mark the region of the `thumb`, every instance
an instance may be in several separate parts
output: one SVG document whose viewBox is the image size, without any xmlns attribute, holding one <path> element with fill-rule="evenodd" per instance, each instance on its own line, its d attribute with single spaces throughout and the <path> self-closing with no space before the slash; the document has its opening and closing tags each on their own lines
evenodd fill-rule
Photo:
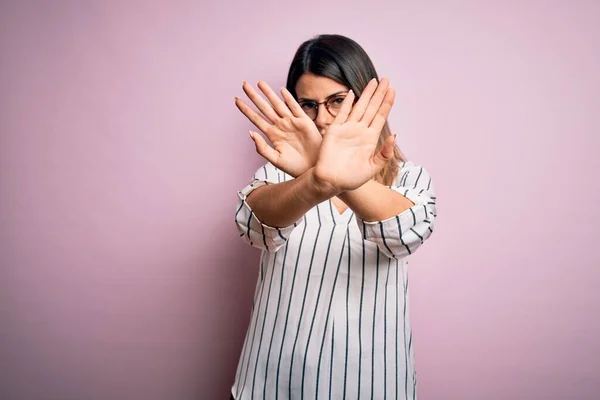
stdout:
<svg viewBox="0 0 600 400">
<path fill-rule="evenodd" d="M 275 165 L 278 156 L 278 152 L 270 146 L 267 143 L 263 137 L 259 134 L 250 130 L 249 134 L 255 145 L 256 152 L 268 161 Z"/>
<path fill-rule="evenodd" d="M 384 168 L 387 163 L 393 158 L 394 152 L 394 146 L 396 135 L 390 135 L 385 140 L 379 153 L 374 156 L 373 160 L 375 164 L 379 171 Z"/>
</svg>

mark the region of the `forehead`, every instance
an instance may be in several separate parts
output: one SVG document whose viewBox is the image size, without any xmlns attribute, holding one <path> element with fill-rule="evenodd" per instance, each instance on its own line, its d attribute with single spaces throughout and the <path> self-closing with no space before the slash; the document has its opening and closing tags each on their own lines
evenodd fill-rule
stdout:
<svg viewBox="0 0 600 400">
<path fill-rule="evenodd" d="M 298 98 L 317 100 L 322 100 L 334 93 L 349 90 L 349 88 L 327 77 L 320 76 L 309 73 L 304 73 L 299 79 L 296 84 L 296 93 Z"/>
</svg>

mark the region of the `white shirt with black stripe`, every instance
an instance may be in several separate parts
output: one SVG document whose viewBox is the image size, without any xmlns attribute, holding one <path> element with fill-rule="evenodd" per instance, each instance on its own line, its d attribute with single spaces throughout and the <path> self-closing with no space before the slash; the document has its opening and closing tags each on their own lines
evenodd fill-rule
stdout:
<svg viewBox="0 0 600 400">
<path fill-rule="evenodd" d="M 259 274 L 255 292 L 251 318 L 236 373 L 232 394 L 236 400 L 261 399 L 415 399 L 417 393 L 411 330 L 409 321 L 407 259 L 433 232 L 436 213 L 435 198 L 430 176 L 424 168 L 411 162 L 401 163 L 397 178 L 391 188 L 411 200 L 415 206 L 385 221 L 364 222 L 349 208 L 341 215 L 329 199 L 309 210 L 297 223 L 285 228 L 274 228 L 261 223 L 246 202 L 247 194 L 266 183 L 278 183 L 294 179 L 269 163 L 257 170 L 251 183 L 240 192 L 235 218 L 241 237 L 248 243 L 262 250 Z"/>
</svg>

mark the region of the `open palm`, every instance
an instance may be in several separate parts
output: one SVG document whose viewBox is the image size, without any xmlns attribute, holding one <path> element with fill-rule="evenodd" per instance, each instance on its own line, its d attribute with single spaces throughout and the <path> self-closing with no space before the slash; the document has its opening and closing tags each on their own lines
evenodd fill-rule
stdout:
<svg viewBox="0 0 600 400">
<path fill-rule="evenodd" d="M 394 91 L 389 85 L 389 81 L 384 78 L 378 85 L 375 79 L 368 84 L 357 103 L 353 106 L 354 95 L 351 91 L 346 98 L 339 113 L 324 135 L 315 169 L 315 177 L 331 185 L 339 191 L 353 190 L 363 185 L 381 171 L 387 162 L 393 155 L 394 136 L 388 137 L 380 150 L 376 151 L 379 137 L 389 114 L 394 101 Z"/>
<path fill-rule="evenodd" d="M 255 126 L 265 134 L 272 146 L 269 145 L 262 135 L 256 132 L 250 132 L 258 153 L 264 158 L 278 168 L 294 177 L 299 176 L 315 165 L 318 156 L 322 138 L 316 126 L 286 89 L 282 89 L 281 93 L 285 101 L 284 103 L 266 83 L 260 81 L 258 85 L 269 101 L 264 100 L 248 83 L 244 82 L 243 89 L 250 99 L 260 111 L 262 116 L 240 99 L 236 98 L 236 106 Z"/>
</svg>

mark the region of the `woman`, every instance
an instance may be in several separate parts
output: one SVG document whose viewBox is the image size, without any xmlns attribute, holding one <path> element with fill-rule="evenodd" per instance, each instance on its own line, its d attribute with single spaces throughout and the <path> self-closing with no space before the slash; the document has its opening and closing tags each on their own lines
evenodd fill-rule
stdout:
<svg viewBox="0 0 600 400">
<path fill-rule="evenodd" d="M 249 83 L 243 82 L 243 89 L 260 114 L 238 97 L 235 102 L 240 111 L 266 135 L 273 147 L 259 133 L 249 132 L 258 153 L 268 161 L 254 175 L 249 185 L 239 192 L 236 222 L 243 240 L 262 250 L 252 315 L 232 389 L 233 399 L 351 399 L 416 398 L 416 385 L 411 332 L 408 316 L 407 258 L 432 234 L 435 215 L 435 199 L 430 177 L 423 167 L 405 161 L 386 122 L 394 100 L 394 92 L 387 79 L 379 80 L 370 58 L 355 41 L 339 35 L 321 35 L 302 44 L 291 63 L 286 88 L 281 90 L 282 99 L 264 82 L 257 83 L 266 100 Z"/>
</svg>

